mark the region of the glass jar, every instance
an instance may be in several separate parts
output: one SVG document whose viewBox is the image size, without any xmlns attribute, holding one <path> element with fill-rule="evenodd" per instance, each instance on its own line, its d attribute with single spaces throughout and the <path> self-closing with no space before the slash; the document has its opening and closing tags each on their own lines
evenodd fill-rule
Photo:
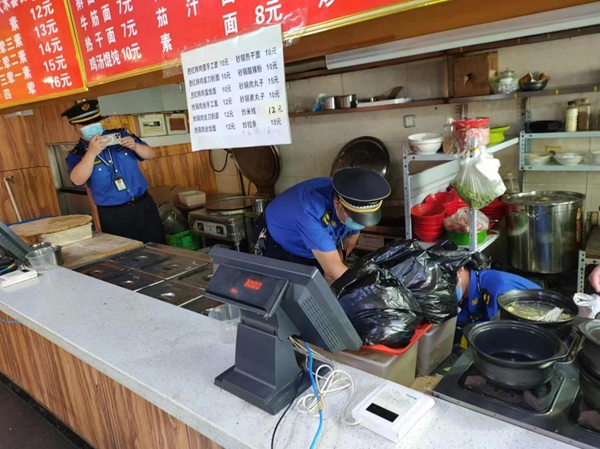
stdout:
<svg viewBox="0 0 600 449">
<path fill-rule="evenodd" d="M 583 99 L 579 106 L 578 121 L 578 128 L 577 126 L 578 131 L 588 131 L 590 128 L 591 109 L 591 105 L 587 99 Z"/>
<path fill-rule="evenodd" d="M 573 132 L 577 131 L 577 128 L 579 109 L 577 106 L 575 101 L 568 102 L 568 107 L 566 112 L 565 129 L 566 132 Z"/>
</svg>

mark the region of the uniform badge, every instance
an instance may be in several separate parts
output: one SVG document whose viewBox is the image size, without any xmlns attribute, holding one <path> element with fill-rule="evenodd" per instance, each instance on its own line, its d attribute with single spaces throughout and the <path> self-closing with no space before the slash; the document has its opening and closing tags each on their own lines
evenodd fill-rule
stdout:
<svg viewBox="0 0 600 449">
<path fill-rule="evenodd" d="M 81 106 L 82 111 L 86 112 L 87 111 L 90 109 L 90 104 L 88 103 L 86 103 Z"/>
<path fill-rule="evenodd" d="M 322 216 L 321 220 L 325 226 L 328 226 L 331 220 L 331 211 L 325 211 L 324 215 Z"/>
</svg>

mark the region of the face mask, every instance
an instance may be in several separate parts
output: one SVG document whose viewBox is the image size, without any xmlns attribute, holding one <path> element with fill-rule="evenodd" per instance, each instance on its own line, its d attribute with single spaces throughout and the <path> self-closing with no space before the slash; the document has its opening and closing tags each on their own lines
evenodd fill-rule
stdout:
<svg viewBox="0 0 600 449">
<path fill-rule="evenodd" d="M 96 135 L 100 134 L 104 131 L 103 126 L 99 121 L 98 123 L 94 123 L 83 127 L 81 128 L 81 132 L 84 138 L 88 140 L 90 140 Z"/>
<path fill-rule="evenodd" d="M 346 221 L 344 224 L 347 228 L 353 231 L 360 231 L 366 227 L 352 220 L 352 218 L 348 216 Z"/>
<path fill-rule="evenodd" d="M 463 294 L 462 290 L 462 286 L 460 285 L 459 285 L 456 290 L 457 301 L 458 299 L 459 303 L 462 299 Z"/>
</svg>

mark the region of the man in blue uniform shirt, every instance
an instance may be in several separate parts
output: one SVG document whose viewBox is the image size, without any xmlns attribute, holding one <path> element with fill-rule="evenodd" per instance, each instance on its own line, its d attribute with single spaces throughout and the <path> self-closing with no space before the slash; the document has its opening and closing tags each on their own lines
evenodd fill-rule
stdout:
<svg viewBox="0 0 600 449">
<path fill-rule="evenodd" d="M 63 113 L 81 137 L 74 149 L 67 156 L 66 161 L 71 181 L 78 186 L 87 185 L 98 209 L 102 231 L 144 242 L 166 243 L 162 223 L 156 206 L 148 192 L 148 184 L 139 167 L 138 162 L 154 158 L 154 150 L 140 139 L 124 130 L 104 130 L 101 121 L 103 120 L 96 100 L 88 100 L 76 104 Z"/>
<path fill-rule="evenodd" d="M 461 311 L 458 317 L 458 322 L 462 324 L 491 320 L 498 311 L 497 298 L 504 293 L 511 290 L 540 289 L 540 286 L 522 277 L 506 272 L 494 270 L 484 270 L 480 271 L 470 270 L 464 267 L 458 271 L 459 281 L 457 287 L 457 296 L 461 304 Z"/>
<path fill-rule="evenodd" d="M 289 189 L 274 199 L 267 207 L 264 214 L 258 219 L 255 228 L 257 240 L 256 253 L 267 257 L 315 266 L 319 267 L 328 281 L 332 282 L 341 276 L 347 269 L 343 259 L 352 251 L 357 242 L 360 231 L 365 227 L 376 225 L 380 221 L 382 200 L 391 194 L 391 188 L 385 179 L 373 171 L 360 168 L 348 168 L 337 171 L 332 178 L 318 178 L 305 181 Z"/>
</svg>

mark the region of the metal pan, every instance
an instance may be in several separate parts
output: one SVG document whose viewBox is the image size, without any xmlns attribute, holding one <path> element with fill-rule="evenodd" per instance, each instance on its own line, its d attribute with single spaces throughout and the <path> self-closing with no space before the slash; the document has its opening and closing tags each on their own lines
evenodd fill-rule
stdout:
<svg viewBox="0 0 600 449">
<path fill-rule="evenodd" d="M 390 158 L 389 152 L 383 142 L 376 138 L 368 136 L 364 136 L 353 140 L 347 143 L 338 153 L 333 163 L 331 170 L 331 177 L 337 171 L 343 168 L 357 167 L 371 170 L 379 174 L 383 177 L 386 177 L 388 173 Z"/>
</svg>

